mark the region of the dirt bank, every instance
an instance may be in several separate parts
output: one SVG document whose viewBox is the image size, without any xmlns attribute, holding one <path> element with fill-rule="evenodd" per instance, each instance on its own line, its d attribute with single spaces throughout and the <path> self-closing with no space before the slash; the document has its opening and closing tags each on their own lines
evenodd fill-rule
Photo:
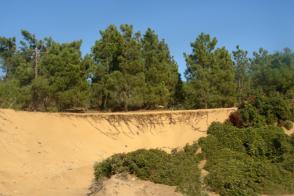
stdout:
<svg viewBox="0 0 294 196">
<path fill-rule="evenodd" d="M 59 113 L 19 112 L 11 110 L 0 109 L 0 195 L 40 195 L 45 196 L 49 195 L 78 196 L 85 195 L 93 177 L 93 165 L 95 161 L 101 160 L 115 153 L 132 151 L 141 148 L 161 148 L 168 151 L 173 148 L 182 146 L 206 135 L 207 128 L 212 121 L 224 121 L 235 108 L 223 109 L 179 111 L 134 112 L 126 113 L 89 113 L 81 114 Z"/>
</svg>

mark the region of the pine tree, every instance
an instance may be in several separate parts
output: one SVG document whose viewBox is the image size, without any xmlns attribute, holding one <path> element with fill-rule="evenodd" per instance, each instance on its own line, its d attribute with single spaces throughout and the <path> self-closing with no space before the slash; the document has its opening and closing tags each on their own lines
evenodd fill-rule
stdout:
<svg viewBox="0 0 294 196">
<path fill-rule="evenodd" d="M 75 42 L 60 44 L 55 42 L 51 43 L 51 45 L 47 50 L 46 54 L 42 58 L 40 69 L 41 79 L 37 78 L 34 82 L 39 85 L 33 87 L 37 88 L 36 91 L 40 92 L 49 90 L 49 94 L 45 91 L 43 94 L 42 100 L 47 100 L 46 104 L 50 104 L 50 107 L 55 107 L 60 111 L 76 108 L 88 108 L 88 85 L 87 81 L 86 68 L 83 63 L 80 50 L 81 41 L 75 41 Z"/>
<path fill-rule="evenodd" d="M 240 49 L 240 47 L 236 45 L 236 49 L 237 50 L 233 51 L 234 62 L 235 74 L 235 78 L 237 85 L 237 91 L 238 103 L 241 104 L 248 95 L 250 86 L 249 82 L 249 74 L 250 64 L 250 60 L 247 56 L 248 52 L 244 50 Z"/>
<path fill-rule="evenodd" d="M 104 31 L 100 31 L 101 39 L 97 41 L 92 50 L 93 55 L 96 66 L 96 70 L 93 79 L 93 87 L 97 87 L 100 92 L 96 94 L 101 99 L 100 104 L 103 109 L 111 108 L 128 110 L 129 107 L 136 108 L 142 107 L 143 103 L 143 96 L 145 88 L 144 68 L 141 49 L 140 38 L 140 33 L 133 33 L 133 27 L 129 25 L 120 25 L 120 32 L 115 26 L 111 25 Z"/>
<path fill-rule="evenodd" d="M 210 35 L 202 33 L 191 45 L 192 49 L 192 53 L 188 55 L 185 54 L 187 69 L 185 73 L 187 80 L 187 85 L 186 89 L 187 97 L 187 103 L 188 107 L 199 108 L 226 107 L 233 106 L 235 102 L 235 89 L 234 76 L 233 63 L 229 53 L 224 47 L 220 48 L 216 48 L 217 41 L 215 37 L 211 39 Z"/>
<path fill-rule="evenodd" d="M 145 96 L 145 105 L 149 108 L 153 108 L 159 105 L 166 106 L 174 101 L 175 88 L 177 84 L 178 78 L 178 70 L 177 65 L 171 56 L 167 45 L 164 40 L 160 40 L 153 30 L 149 28 L 144 35 L 142 39 L 145 74 L 147 89 Z"/>
</svg>

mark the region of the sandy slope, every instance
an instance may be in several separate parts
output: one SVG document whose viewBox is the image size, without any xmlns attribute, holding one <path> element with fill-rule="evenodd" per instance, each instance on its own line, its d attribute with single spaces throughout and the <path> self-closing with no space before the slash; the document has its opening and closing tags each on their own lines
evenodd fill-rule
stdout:
<svg viewBox="0 0 294 196">
<path fill-rule="evenodd" d="M 39 196 L 64 195 L 85 195 L 93 177 L 93 165 L 95 161 L 99 161 L 115 153 L 132 151 L 141 148 L 162 148 L 166 150 L 184 145 L 206 135 L 206 130 L 209 124 L 213 121 L 224 121 L 235 108 L 227 109 L 198 110 L 190 111 L 168 111 L 146 112 L 118 113 L 93 113 L 81 114 L 59 113 L 19 112 L 8 110 L 0 109 L 0 195 L 35 195 Z"/>
<path fill-rule="evenodd" d="M 109 179 L 103 182 L 103 185 L 101 190 L 93 195 L 94 196 L 116 196 L 120 195 L 125 196 L 182 196 L 182 194 L 178 192 L 176 192 L 176 187 L 172 186 L 169 186 L 161 184 L 156 184 L 152 182 L 140 180 L 134 176 L 127 175 L 127 176 L 118 175 L 114 175 Z"/>
</svg>

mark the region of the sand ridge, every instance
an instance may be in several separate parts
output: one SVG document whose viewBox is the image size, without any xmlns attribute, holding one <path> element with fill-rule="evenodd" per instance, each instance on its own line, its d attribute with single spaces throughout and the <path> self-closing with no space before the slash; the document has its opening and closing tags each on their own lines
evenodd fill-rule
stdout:
<svg viewBox="0 0 294 196">
<path fill-rule="evenodd" d="M 112 113 L 86 113 L 82 114 L 68 113 L 54 113 L 28 112 L 0 109 L 0 194 L 5 195 L 39 195 L 43 196 L 56 195 L 65 195 L 76 196 L 85 195 L 93 177 L 93 166 L 96 161 L 100 161 L 110 156 L 115 153 L 127 152 L 142 148 L 160 148 L 167 151 L 177 147 L 181 147 L 187 143 L 190 143 L 206 135 L 207 128 L 211 122 L 216 121 L 222 122 L 227 119 L 230 113 L 237 108 L 228 108 L 226 109 L 196 110 L 142 112 Z"/>
</svg>

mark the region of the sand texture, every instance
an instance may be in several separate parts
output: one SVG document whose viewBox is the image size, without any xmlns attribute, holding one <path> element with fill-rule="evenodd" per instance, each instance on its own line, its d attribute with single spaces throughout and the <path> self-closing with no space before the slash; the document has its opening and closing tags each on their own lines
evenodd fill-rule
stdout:
<svg viewBox="0 0 294 196">
<path fill-rule="evenodd" d="M 50 196 L 54 195 L 59 196 L 77 196 L 86 195 L 89 186 L 93 178 L 93 166 L 95 162 L 100 161 L 115 153 L 127 152 L 142 148 L 160 148 L 168 151 L 174 148 L 181 147 L 187 143 L 190 143 L 206 135 L 206 131 L 211 122 L 216 121 L 222 121 L 226 120 L 231 112 L 236 110 L 236 108 L 222 109 L 178 111 L 133 112 L 123 113 L 86 113 L 82 114 L 62 113 L 22 112 L 12 110 L 0 109 L 0 195 L 43 196 Z"/>
</svg>

